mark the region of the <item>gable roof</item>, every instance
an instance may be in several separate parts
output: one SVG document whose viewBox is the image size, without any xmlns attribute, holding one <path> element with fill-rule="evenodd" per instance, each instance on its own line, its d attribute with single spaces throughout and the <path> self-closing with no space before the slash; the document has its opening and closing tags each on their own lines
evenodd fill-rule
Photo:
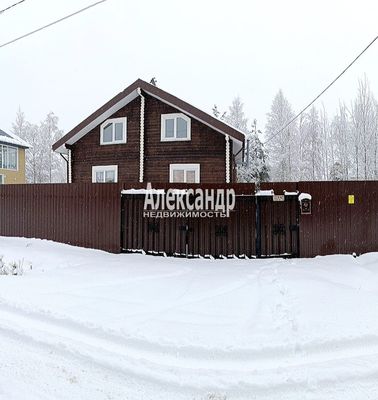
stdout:
<svg viewBox="0 0 378 400">
<path fill-rule="evenodd" d="M 12 133 L 7 133 L 0 129 L 0 144 L 7 144 L 23 148 L 30 148 L 31 146 L 25 141 L 16 135 Z"/>
<path fill-rule="evenodd" d="M 66 152 L 65 144 L 72 145 L 95 127 L 104 121 L 121 108 L 129 103 L 137 97 L 139 87 L 143 92 L 160 100 L 165 103 L 170 105 L 191 117 L 203 123 L 224 135 L 228 135 L 239 146 L 234 146 L 235 150 L 239 150 L 244 142 L 244 133 L 236 129 L 224 122 L 159 88 L 140 79 L 138 79 L 123 91 L 118 94 L 97 110 L 75 127 L 53 145 L 53 150 L 63 153 Z"/>
</svg>

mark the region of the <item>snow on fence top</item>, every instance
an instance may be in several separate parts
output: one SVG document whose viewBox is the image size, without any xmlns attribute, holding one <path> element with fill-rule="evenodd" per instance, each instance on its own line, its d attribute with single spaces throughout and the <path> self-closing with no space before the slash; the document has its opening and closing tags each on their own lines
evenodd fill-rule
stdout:
<svg viewBox="0 0 378 400">
<path fill-rule="evenodd" d="M 272 189 L 270 190 L 260 190 L 256 191 L 255 195 L 258 196 L 274 196 L 274 190 Z"/>
<path fill-rule="evenodd" d="M 162 189 L 127 189 L 121 191 L 121 194 L 135 194 L 133 195 L 140 194 L 163 194 L 166 192 Z"/>
<path fill-rule="evenodd" d="M 164 194 L 167 192 L 163 189 L 126 189 L 121 191 L 121 194 Z M 170 189 L 173 194 L 186 194 L 188 191 L 188 189 Z"/>
<path fill-rule="evenodd" d="M 130 188 L 132 189 L 125 189 L 121 191 L 121 194 L 132 194 L 136 195 L 139 194 L 164 194 L 166 190 L 162 189 L 136 189 Z M 274 196 L 275 194 L 273 189 L 269 189 L 271 190 L 260 190 L 256 191 L 255 196 Z M 188 192 L 188 189 L 171 189 L 171 191 L 175 194 L 184 194 Z M 294 196 L 298 195 L 299 191 L 292 192 L 284 190 L 283 192 L 285 196 Z M 311 197 L 309 194 L 310 198 L 311 200 Z"/>
<path fill-rule="evenodd" d="M 260 190 L 256 191 L 255 196 L 275 196 L 274 189 L 269 189 L 271 190 Z M 294 192 L 283 190 L 284 195 L 287 196 L 296 196 L 300 193 L 297 191 Z"/>
<path fill-rule="evenodd" d="M 299 201 L 306 200 L 304 199 L 311 200 L 312 200 L 312 196 L 310 194 L 306 193 L 301 193 L 298 198 Z"/>
</svg>

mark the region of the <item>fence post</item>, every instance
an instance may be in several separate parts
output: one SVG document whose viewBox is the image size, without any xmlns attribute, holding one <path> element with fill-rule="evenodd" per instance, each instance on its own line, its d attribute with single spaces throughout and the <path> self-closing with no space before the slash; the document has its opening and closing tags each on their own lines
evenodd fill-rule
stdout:
<svg viewBox="0 0 378 400">
<path fill-rule="evenodd" d="M 255 237 L 256 243 L 256 255 L 259 259 L 261 256 L 261 207 L 259 199 L 259 196 L 255 196 L 256 208 L 256 230 L 255 228 L 256 234 L 256 239 Z"/>
<path fill-rule="evenodd" d="M 126 224 L 125 223 L 126 214 L 125 213 L 125 204 L 126 200 L 125 195 L 122 195 L 121 193 L 121 211 L 120 209 L 121 214 L 120 235 L 120 247 L 121 253 L 124 249 L 125 231 Z"/>
</svg>

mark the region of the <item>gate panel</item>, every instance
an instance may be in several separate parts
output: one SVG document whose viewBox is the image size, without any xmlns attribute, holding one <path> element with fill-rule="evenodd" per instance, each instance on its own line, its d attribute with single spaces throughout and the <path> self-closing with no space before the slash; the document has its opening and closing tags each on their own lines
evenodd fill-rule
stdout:
<svg viewBox="0 0 378 400">
<path fill-rule="evenodd" d="M 123 250 L 140 250 L 144 249 L 144 242 L 145 228 L 143 218 L 143 204 L 144 198 L 139 195 L 134 195 L 132 196 L 122 196 L 121 205 L 121 246 Z"/>
<path fill-rule="evenodd" d="M 285 197 L 285 201 L 274 201 L 271 196 L 268 197 L 258 197 L 257 200 L 260 204 L 261 220 L 261 256 L 297 256 L 299 252 L 298 239 L 298 204 L 296 196 Z"/>
<path fill-rule="evenodd" d="M 121 245 L 122 249 L 127 251 L 138 250 L 143 250 L 155 254 L 182 255 L 186 255 L 186 233 L 187 219 L 183 218 L 167 218 L 143 217 L 144 207 L 144 195 L 133 194 L 131 195 L 123 195 L 121 212 L 122 216 L 121 231 Z"/>
<path fill-rule="evenodd" d="M 255 248 L 255 240 L 256 232 L 255 227 L 256 213 L 256 209 L 254 197 L 250 196 L 237 196 L 234 210 L 230 212 L 230 216 L 222 218 L 189 218 L 187 222 L 188 226 L 187 241 L 188 239 L 188 254 L 193 256 L 197 255 L 218 257 L 237 256 L 244 256 L 251 257 L 256 255 Z"/>
<path fill-rule="evenodd" d="M 143 217 L 144 195 L 122 195 L 122 230 L 121 234 L 123 250 L 142 250 L 155 254 L 199 256 L 227 257 L 234 256 L 240 257 L 295 255 L 299 254 L 297 221 L 299 208 L 296 196 L 287 197 L 281 202 L 273 202 L 271 197 L 237 196 L 234 210 L 230 212 L 230 216 L 223 218 L 179 217 L 161 218 Z M 259 223 L 255 217 L 260 216 Z M 260 243 L 258 240 L 260 232 Z"/>
<path fill-rule="evenodd" d="M 231 213 L 229 230 L 232 241 L 229 244 L 229 251 L 236 256 L 243 256 L 252 257 L 256 256 L 256 205 L 254 196 L 237 196 L 235 210 Z"/>
</svg>

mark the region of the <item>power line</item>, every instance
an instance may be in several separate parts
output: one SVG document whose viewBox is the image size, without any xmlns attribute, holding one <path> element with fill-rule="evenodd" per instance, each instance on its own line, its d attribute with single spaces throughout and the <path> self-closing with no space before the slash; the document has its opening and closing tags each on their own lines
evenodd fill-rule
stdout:
<svg viewBox="0 0 378 400">
<path fill-rule="evenodd" d="M 0 48 L 2 48 L 34 34 L 61 22 L 81 13 L 87 10 L 107 1 L 108 0 L 100 0 L 85 7 L 75 12 L 65 16 L 48 24 L 28 33 L 25 34 L 9 41 L 0 45 Z"/>
<path fill-rule="evenodd" d="M 327 85 L 325 89 L 323 90 L 304 108 L 294 117 L 285 125 L 278 131 L 274 134 L 267 140 L 263 143 L 265 144 L 267 143 L 286 129 L 302 114 L 313 104 L 336 82 L 361 56 L 369 49 L 378 38 L 378 36 L 376 36 L 353 60 L 331 83 Z"/>
<path fill-rule="evenodd" d="M 4 9 L 0 10 L 0 14 L 5 13 L 3 12 L 7 11 L 12 8 L 24 2 L 26 0 L 20 0 L 20 1 L 11 5 Z"/>
</svg>

